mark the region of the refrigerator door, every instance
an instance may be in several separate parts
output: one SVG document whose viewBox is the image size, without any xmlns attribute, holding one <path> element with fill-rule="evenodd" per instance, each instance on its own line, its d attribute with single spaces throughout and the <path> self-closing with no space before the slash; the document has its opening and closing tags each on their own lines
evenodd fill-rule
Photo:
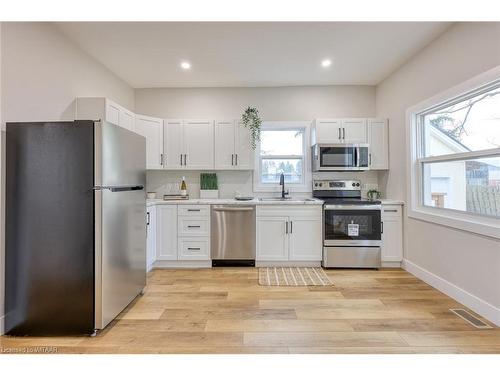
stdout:
<svg viewBox="0 0 500 375">
<path fill-rule="evenodd" d="M 72 335 L 93 333 L 94 327 L 94 194 L 92 188 L 94 184 L 94 121 L 38 123 L 8 123 L 6 127 L 6 232 L 5 275 L 5 333 L 12 335 Z"/>
<path fill-rule="evenodd" d="M 95 157 L 96 169 L 96 302 L 95 316 L 97 329 L 102 329 L 114 319 L 142 290 L 146 284 L 146 208 L 145 183 L 146 159 L 145 138 L 123 128 L 107 123 L 96 123 Z"/>
</svg>

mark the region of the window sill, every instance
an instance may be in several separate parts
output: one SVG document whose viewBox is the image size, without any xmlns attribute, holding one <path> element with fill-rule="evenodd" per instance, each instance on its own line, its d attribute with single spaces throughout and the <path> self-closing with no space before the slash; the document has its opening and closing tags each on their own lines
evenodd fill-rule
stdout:
<svg viewBox="0 0 500 375">
<path fill-rule="evenodd" d="M 500 219 L 491 218 L 472 215 L 458 211 L 443 209 L 439 209 L 428 207 L 421 207 L 411 209 L 408 212 L 408 217 L 411 218 L 421 220 L 426 222 L 433 223 L 460 230 L 497 239 L 500 239 Z"/>
</svg>

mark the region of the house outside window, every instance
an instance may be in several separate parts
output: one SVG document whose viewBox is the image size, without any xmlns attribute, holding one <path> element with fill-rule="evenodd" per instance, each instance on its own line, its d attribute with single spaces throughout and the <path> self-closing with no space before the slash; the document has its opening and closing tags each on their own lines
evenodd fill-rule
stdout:
<svg viewBox="0 0 500 375">
<path fill-rule="evenodd" d="M 308 163 L 310 151 L 308 146 L 309 142 L 309 122 L 268 122 L 263 124 L 261 132 L 261 139 L 256 151 L 256 166 L 254 178 L 254 191 L 275 191 L 279 190 L 279 183 L 281 174 L 283 174 L 286 186 L 290 191 L 303 192 L 311 191 L 311 173 Z"/>
<path fill-rule="evenodd" d="M 483 85 L 460 92 L 459 95 L 448 94 L 440 96 L 409 110 L 411 155 L 410 168 L 411 212 L 417 217 L 423 217 L 419 214 L 470 220 L 496 227 L 500 222 L 500 78 Z"/>
</svg>

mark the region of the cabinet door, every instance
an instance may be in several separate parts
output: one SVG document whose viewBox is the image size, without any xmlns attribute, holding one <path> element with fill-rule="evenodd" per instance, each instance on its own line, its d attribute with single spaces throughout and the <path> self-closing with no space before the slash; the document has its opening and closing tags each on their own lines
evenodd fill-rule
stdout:
<svg viewBox="0 0 500 375">
<path fill-rule="evenodd" d="M 289 248 L 290 254 L 289 259 L 296 261 L 322 261 L 322 224 L 321 217 L 316 218 L 298 217 L 290 217 L 289 227 L 290 239 Z"/>
<path fill-rule="evenodd" d="M 178 258 L 177 211 L 177 205 L 158 205 L 156 208 L 156 256 L 157 260 L 177 260 Z"/>
<path fill-rule="evenodd" d="M 210 246 L 208 237 L 196 238 L 188 238 L 179 238 L 179 246 L 178 244 L 179 252 L 179 260 L 210 260 Z"/>
<path fill-rule="evenodd" d="M 235 165 L 235 126 L 234 121 L 217 121 L 215 124 L 215 169 L 234 169 Z"/>
<path fill-rule="evenodd" d="M 151 206 L 147 208 L 147 267 L 147 271 L 150 271 L 156 259 L 156 213 L 155 206 Z"/>
<path fill-rule="evenodd" d="M 368 143 L 367 134 L 367 127 L 365 119 L 343 119 L 342 122 L 342 141 L 346 143 Z"/>
<path fill-rule="evenodd" d="M 203 170 L 214 169 L 214 125 L 213 121 L 207 120 L 201 121 L 185 121 L 183 126 L 184 154 L 184 165 L 186 169 Z"/>
<path fill-rule="evenodd" d="M 184 150 L 183 143 L 184 139 L 183 134 L 183 120 L 164 120 L 164 146 L 163 150 L 164 154 L 164 167 L 170 169 L 184 169 L 184 164 L 183 158 Z"/>
<path fill-rule="evenodd" d="M 382 261 L 391 262 L 389 261 L 400 262 L 403 258 L 403 247 L 401 206 L 388 206 L 384 205 L 382 208 L 382 220 L 383 224 L 381 257 Z"/>
<path fill-rule="evenodd" d="M 315 128 L 313 138 L 315 138 L 314 143 L 340 143 L 342 140 L 342 124 L 340 120 L 333 119 L 331 120 L 315 120 Z"/>
<path fill-rule="evenodd" d="M 136 115 L 135 122 L 135 132 L 145 137 L 146 139 L 146 153 L 147 169 L 158 169 L 163 168 L 163 120 L 161 119 L 140 115 Z"/>
<path fill-rule="evenodd" d="M 127 110 L 122 107 L 121 109 L 120 107 L 119 118 L 119 125 L 124 128 L 133 132 L 135 127 L 134 120 L 135 117 L 133 113 Z"/>
<path fill-rule="evenodd" d="M 286 228 L 288 217 L 257 217 L 256 224 L 256 260 L 265 261 L 284 261 L 288 260 L 288 235 L 286 232 Z"/>
<path fill-rule="evenodd" d="M 236 169 L 248 170 L 254 168 L 254 164 L 255 152 L 251 145 L 251 133 L 249 129 L 245 127 L 240 121 L 236 121 L 235 128 L 236 128 L 235 133 L 235 161 Z"/>
<path fill-rule="evenodd" d="M 116 125 L 120 126 L 120 106 L 113 102 L 109 100 L 106 100 L 105 115 L 105 121 L 113 124 Z"/>
<path fill-rule="evenodd" d="M 386 120 L 382 119 L 379 120 L 375 119 L 368 119 L 368 128 L 370 151 L 370 155 L 369 159 L 370 169 L 381 170 L 388 169 L 388 125 Z"/>
</svg>

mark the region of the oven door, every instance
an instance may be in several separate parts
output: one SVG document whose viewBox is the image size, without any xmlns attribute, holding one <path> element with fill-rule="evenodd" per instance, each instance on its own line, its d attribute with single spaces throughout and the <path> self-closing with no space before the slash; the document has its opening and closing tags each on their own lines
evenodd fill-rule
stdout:
<svg viewBox="0 0 500 375">
<path fill-rule="evenodd" d="M 369 145 L 347 144 L 319 144 L 314 146 L 312 150 L 313 158 L 313 171 L 335 171 L 358 170 L 365 170 L 369 169 Z"/>
<path fill-rule="evenodd" d="M 324 210 L 324 246 L 381 246 L 381 207 L 378 205 L 325 205 Z"/>
</svg>

